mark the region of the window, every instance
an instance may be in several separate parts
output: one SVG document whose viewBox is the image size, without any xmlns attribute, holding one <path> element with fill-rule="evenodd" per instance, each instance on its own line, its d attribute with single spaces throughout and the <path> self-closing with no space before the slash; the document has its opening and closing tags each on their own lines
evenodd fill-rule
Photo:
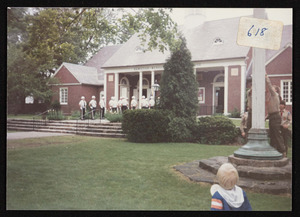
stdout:
<svg viewBox="0 0 300 217">
<path fill-rule="evenodd" d="M 214 45 L 217 45 L 225 43 L 224 42 L 220 37 L 216 37 L 218 38 L 215 38 L 213 42 L 214 42 Z"/>
<path fill-rule="evenodd" d="M 147 86 L 148 88 L 149 84 L 149 81 L 147 79 L 143 79 L 143 86 Z"/>
<path fill-rule="evenodd" d="M 224 82 L 224 76 L 222 75 L 218 75 L 218 78 L 216 75 L 215 82 Z"/>
<path fill-rule="evenodd" d="M 124 78 L 122 78 L 121 81 L 121 85 L 127 85 L 127 80 Z"/>
<path fill-rule="evenodd" d="M 205 88 L 203 87 L 199 87 L 198 94 L 198 102 L 201 103 L 205 103 Z"/>
<path fill-rule="evenodd" d="M 67 105 L 68 101 L 68 88 L 60 88 L 60 104 L 63 105 Z"/>
<path fill-rule="evenodd" d="M 34 98 L 31 96 L 27 96 L 25 99 L 25 104 L 33 104 L 34 102 Z"/>
<path fill-rule="evenodd" d="M 281 80 L 281 94 L 283 101 L 284 99 L 287 105 L 291 105 L 292 103 L 292 80 Z"/>
</svg>

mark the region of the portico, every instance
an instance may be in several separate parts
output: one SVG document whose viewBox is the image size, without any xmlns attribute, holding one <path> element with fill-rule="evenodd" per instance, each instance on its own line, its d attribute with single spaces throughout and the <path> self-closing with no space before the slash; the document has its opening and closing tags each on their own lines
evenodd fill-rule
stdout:
<svg viewBox="0 0 300 217">
<path fill-rule="evenodd" d="M 146 98 L 150 98 L 150 96 L 154 96 L 154 89 L 152 88 L 155 82 L 155 80 L 160 81 L 163 70 L 163 65 L 154 65 L 150 66 L 141 66 L 121 68 L 105 69 L 104 74 L 105 72 L 105 80 L 108 81 L 104 83 L 108 84 L 104 86 L 104 95 L 108 103 L 111 96 L 115 96 L 116 100 L 123 96 L 128 98 L 130 104 L 131 97 L 134 95 L 138 103 L 138 108 L 141 108 L 141 101 L 143 94 Z"/>
</svg>

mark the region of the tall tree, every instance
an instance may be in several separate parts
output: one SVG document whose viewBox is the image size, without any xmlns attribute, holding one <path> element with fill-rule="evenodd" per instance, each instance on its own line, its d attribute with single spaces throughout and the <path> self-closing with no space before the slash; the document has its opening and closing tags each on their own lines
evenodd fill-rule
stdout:
<svg viewBox="0 0 300 217">
<path fill-rule="evenodd" d="M 117 44 L 126 42 L 134 33 L 138 32 L 143 41 L 148 43 L 145 45 L 149 50 L 157 48 L 162 52 L 168 49 L 172 49 L 176 44 L 176 34 L 177 30 L 176 25 L 171 19 L 166 11 L 171 11 L 171 9 L 160 9 L 144 8 L 140 9 L 86 8 L 9 8 L 7 16 L 8 30 L 7 36 L 8 44 L 7 48 L 8 58 L 8 102 L 21 94 L 22 98 L 28 94 L 47 100 L 50 95 L 45 89 L 46 85 L 50 80 L 51 76 L 62 63 L 65 62 L 80 64 L 85 62 L 89 56 L 94 54 L 103 46 L 111 44 Z"/>
<path fill-rule="evenodd" d="M 191 54 L 187 47 L 185 38 L 182 35 L 181 38 L 182 42 L 179 49 L 171 53 L 171 56 L 164 65 L 164 73 L 162 74 L 161 89 L 161 95 L 160 104 L 163 109 L 171 110 L 177 117 L 190 118 L 195 119 L 196 114 L 198 105 L 197 94 L 198 87 L 193 70 L 193 64 L 191 61 Z"/>
<path fill-rule="evenodd" d="M 139 32 L 140 37 L 145 43 L 147 36 L 150 36 L 146 48 L 150 50 L 157 48 L 162 52 L 170 48 L 173 48 L 177 33 L 176 25 L 170 18 L 165 9 L 161 9 L 155 10 L 151 8 L 137 9 L 132 12 L 128 9 L 92 8 L 49 8 L 42 9 L 32 16 L 28 16 L 27 20 L 28 26 L 27 30 L 29 37 L 28 41 L 24 46 L 24 50 L 28 56 L 40 66 L 40 70 L 45 76 L 49 76 L 60 66 L 62 62 L 79 63 L 85 62 L 88 56 L 95 53 L 103 46 L 110 44 L 117 44 L 126 42 L 135 32 Z"/>
<path fill-rule="evenodd" d="M 177 142 L 190 141 L 192 138 L 192 132 L 196 119 L 196 113 L 198 105 L 197 94 L 197 84 L 193 70 L 193 64 L 191 61 L 191 54 L 187 47 L 185 38 L 181 35 L 181 44 L 178 49 L 171 52 L 171 56 L 164 65 L 164 71 L 162 75 L 160 105 L 162 109 L 170 111 L 170 120 L 167 131 L 171 141 Z"/>
</svg>

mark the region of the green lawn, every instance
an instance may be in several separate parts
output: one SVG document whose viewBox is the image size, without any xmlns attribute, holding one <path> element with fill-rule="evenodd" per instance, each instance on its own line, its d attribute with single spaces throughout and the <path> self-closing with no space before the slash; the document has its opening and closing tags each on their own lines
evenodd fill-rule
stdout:
<svg viewBox="0 0 300 217">
<path fill-rule="evenodd" d="M 8 140 L 8 146 L 17 148 L 9 148 L 7 152 L 7 209 L 29 210 L 81 210 L 85 209 L 92 210 L 209 210 L 211 197 L 209 192 L 210 186 L 197 183 L 192 183 L 183 179 L 173 170 L 172 166 L 195 160 L 218 156 L 228 156 L 240 147 L 232 146 L 206 145 L 187 143 L 173 143 L 145 144 L 131 143 L 121 139 L 109 139 L 79 136 L 65 136 L 63 137 L 53 137 L 16 140 Z M 246 191 L 252 206 L 254 210 L 291 210 L 292 202 L 290 196 L 279 196 L 267 194 L 262 194 Z M 22 145 L 28 147 L 18 147 Z M 291 158 L 291 149 L 289 155 Z"/>
<path fill-rule="evenodd" d="M 232 119 L 231 117 L 230 119 L 235 125 L 239 127 L 241 122 L 241 118 L 237 119 L 239 118 Z M 265 123 L 265 128 L 268 129 L 269 127 L 269 120 L 266 120 Z"/>
</svg>

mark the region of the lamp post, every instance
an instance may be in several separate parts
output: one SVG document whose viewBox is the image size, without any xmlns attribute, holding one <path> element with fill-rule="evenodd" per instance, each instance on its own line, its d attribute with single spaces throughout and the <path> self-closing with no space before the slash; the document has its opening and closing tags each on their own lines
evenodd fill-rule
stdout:
<svg viewBox="0 0 300 217">
<path fill-rule="evenodd" d="M 155 105 L 156 107 L 156 100 L 157 102 L 156 97 L 156 92 L 159 90 L 160 86 L 157 82 L 157 80 L 155 80 L 154 85 L 153 83 L 152 87 L 154 91 L 154 95 Z"/>
</svg>

